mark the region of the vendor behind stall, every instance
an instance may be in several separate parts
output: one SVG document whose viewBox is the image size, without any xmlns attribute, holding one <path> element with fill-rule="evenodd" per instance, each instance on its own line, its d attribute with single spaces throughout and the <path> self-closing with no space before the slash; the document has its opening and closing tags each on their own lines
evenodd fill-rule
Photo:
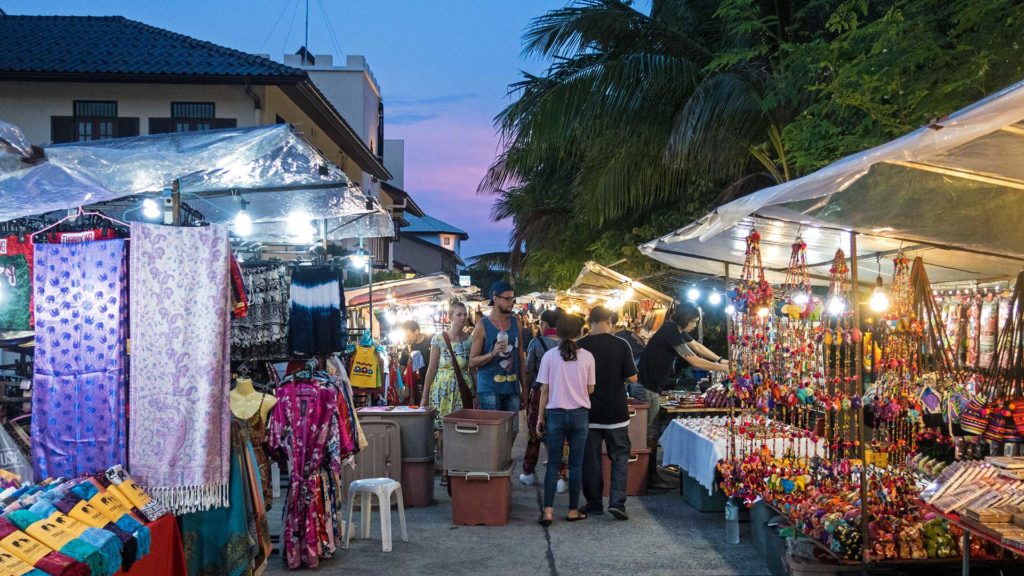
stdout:
<svg viewBox="0 0 1024 576">
<path fill-rule="evenodd" d="M 648 403 L 650 408 L 648 412 L 648 443 L 652 450 L 656 448 L 659 431 L 657 426 L 660 408 L 659 397 L 665 386 L 666 380 L 672 376 L 673 361 L 677 356 L 682 358 L 695 368 L 712 371 L 728 372 L 730 368 L 727 360 L 722 358 L 695 340 L 690 334 L 697 326 L 701 317 L 701 309 L 690 303 L 684 303 L 676 307 L 656 333 L 651 337 L 642 354 L 638 366 L 639 382 L 630 384 L 629 390 L 632 397 Z"/>
<path fill-rule="evenodd" d="M 412 362 L 412 366 L 417 376 L 417 388 L 421 390 L 426 377 L 431 351 L 431 339 L 422 333 L 419 324 L 414 320 L 407 320 L 400 325 L 405 334 L 405 342 L 408 346 L 408 351 L 403 352 L 399 359 L 399 363 L 404 371 L 408 363 Z M 418 398 L 418 395 L 410 398 Z"/>
</svg>

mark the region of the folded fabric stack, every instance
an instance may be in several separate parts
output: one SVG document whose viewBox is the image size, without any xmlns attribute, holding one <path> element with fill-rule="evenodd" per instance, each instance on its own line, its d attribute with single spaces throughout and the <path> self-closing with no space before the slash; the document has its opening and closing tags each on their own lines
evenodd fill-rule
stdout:
<svg viewBox="0 0 1024 576">
<path fill-rule="evenodd" d="M 88 566 L 60 552 L 54 551 L 18 529 L 6 519 L 0 518 L 0 548 L 46 574 L 53 576 L 94 576 Z"/>
<path fill-rule="evenodd" d="M 9 574 L 36 576 L 111 576 L 120 570 L 128 570 L 139 559 L 149 553 L 151 544 L 150 529 L 144 524 L 159 518 L 167 513 L 165 508 L 146 494 L 119 465 L 92 477 L 71 479 L 46 480 L 37 484 L 9 486 L 0 493 L 0 575 Z"/>
</svg>

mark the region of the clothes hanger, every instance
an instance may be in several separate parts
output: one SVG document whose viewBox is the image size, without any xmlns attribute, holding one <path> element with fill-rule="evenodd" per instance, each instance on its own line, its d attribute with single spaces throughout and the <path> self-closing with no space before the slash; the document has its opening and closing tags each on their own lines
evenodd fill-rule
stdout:
<svg viewBox="0 0 1024 576">
<path fill-rule="evenodd" d="M 54 228 L 67 221 L 76 219 L 83 216 L 97 216 L 110 221 L 123 227 L 128 228 L 128 224 L 120 220 L 118 220 L 98 211 L 85 212 L 81 206 L 76 213 L 70 214 L 47 226 L 30 234 L 30 238 L 34 241 L 36 235 L 40 234 Z"/>
</svg>

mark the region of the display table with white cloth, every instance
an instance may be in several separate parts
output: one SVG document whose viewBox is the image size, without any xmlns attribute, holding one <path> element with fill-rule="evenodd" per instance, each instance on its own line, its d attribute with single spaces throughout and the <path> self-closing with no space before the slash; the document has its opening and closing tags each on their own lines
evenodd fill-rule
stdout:
<svg viewBox="0 0 1024 576">
<path fill-rule="evenodd" d="M 711 494 L 715 491 L 715 476 L 717 463 L 726 457 L 729 440 L 727 426 L 728 417 L 724 416 L 704 418 L 682 418 L 671 421 L 659 440 L 662 450 L 662 466 L 675 465 L 687 473 Z M 774 454 L 781 455 L 792 441 L 785 437 L 781 437 L 764 439 L 767 446 Z M 825 445 L 823 440 L 819 440 L 816 446 L 817 455 L 825 455 Z"/>
</svg>

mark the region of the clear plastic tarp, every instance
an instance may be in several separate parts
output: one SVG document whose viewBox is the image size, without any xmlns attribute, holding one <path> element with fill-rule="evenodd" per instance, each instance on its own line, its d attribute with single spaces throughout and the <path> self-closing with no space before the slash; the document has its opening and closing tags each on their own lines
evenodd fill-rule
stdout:
<svg viewBox="0 0 1024 576">
<path fill-rule="evenodd" d="M 721 276 L 728 261 L 734 277 L 743 261 L 742 237 L 752 224 L 765 231 L 778 219 L 789 244 L 802 227 L 806 241 L 809 228 L 830 241 L 830 257 L 842 235 L 847 238 L 841 245 L 848 251 L 848 231 L 858 231 L 858 257 L 863 258 L 908 246 L 919 246 L 934 283 L 995 279 L 1014 275 L 1024 262 L 1024 203 L 1024 82 L 1020 82 L 949 116 L 881 146 L 851 155 L 802 178 L 764 189 L 720 207 L 697 222 L 640 246 L 641 252 L 672 266 Z M 776 246 L 783 254 L 778 259 L 765 255 L 765 266 L 774 270 L 769 280 L 780 281 L 788 261 L 788 246 Z M 861 264 L 875 270 L 874 262 Z M 818 269 L 827 273 L 828 265 Z"/>
<path fill-rule="evenodd" d="M 416 278 L 374 283 L 372 287 L 373 305 L 377 307 L 392 305 L 407 305 L 451 299 L 454 295 L 453 287 L 448 276 L 441 274 L 435 274 Z M 370 291 L 369 286 L 346 290 L 346 303 L 350 307 L 368 306 L 370 299 Z"/>
<path fill-rule="evenodd" d="M 0 156 L 7 154 L 20 158 L 31 156 L 31 144 L 20 128 L 6 122 L 0 121 Z"/>
<path fill-rule="evenodd" d="M 206 220 L 215 223 L 231 222 L 240 207 L 240 198 L 245 200 L 248 214 L 267 240 L 283 227 L 266 223 L 285 221 L 303 214 L 314 220 L 328 220 L 328 239 L 362 236 L 391 236 L 394 232 L 392 220 L 374 199 L 369 199 L 349 181 L 342 170 L 328 160 L 288 124 L 201 132 L 175 133 L 55 145 L 45 148 L 46 160 L 30 166 L 11 153 L 0 156 L 0 221 L 88 205 L 107 204 L 128 196 L 160 195 L 177 179 L 182 200 L 202 212 Z M 0 139 L 5 132 L 0 124 Z"/>
<path fill-rule="evenodd" d="M 630 288 L 634 293 L 632 299 L 647 299 L 668 306 L 674 302 L 673 298 L 627 276 L 589 260 L 584 265 L 576 280 L 569 291 L 572 295 L 585 296 L 591 296 L 606 299 L 623 298 Z"/>
</svg>

